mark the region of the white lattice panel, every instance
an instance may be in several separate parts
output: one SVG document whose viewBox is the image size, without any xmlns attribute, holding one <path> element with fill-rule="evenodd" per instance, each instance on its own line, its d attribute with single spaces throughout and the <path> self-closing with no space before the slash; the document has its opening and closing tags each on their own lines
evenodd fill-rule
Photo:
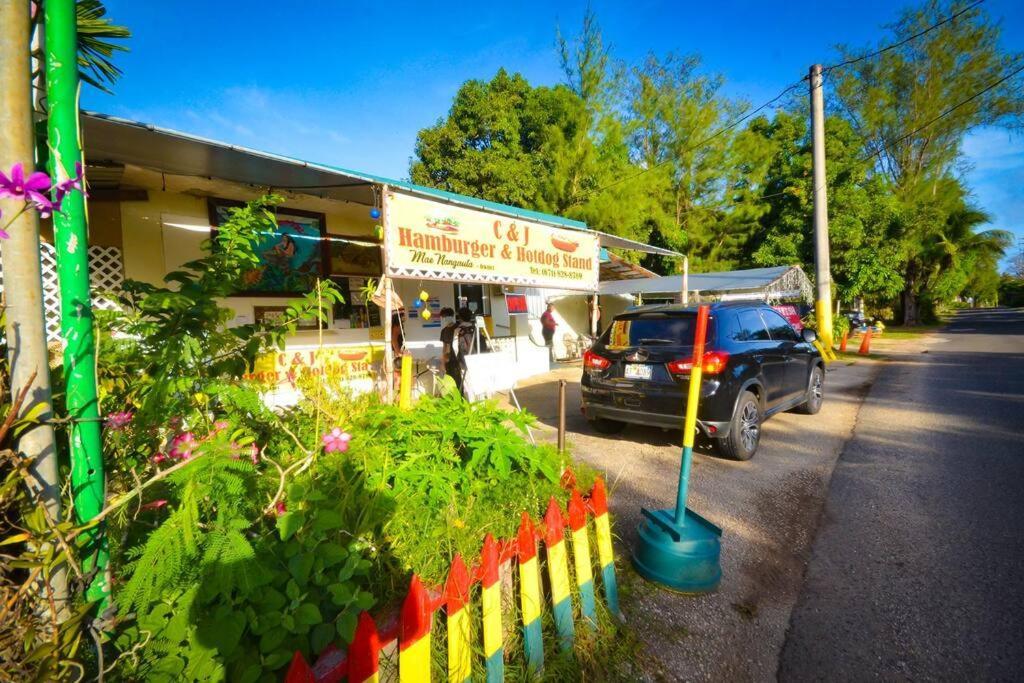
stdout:
<svg viewBox="0 0 1024 683">
<path fill-rule="evenodd" d="M 94 308 L 112 310 L 118 307 L 116 298 L 124 281 L 121 251 L 117 247 L 97 246 L 89 246 L 89 268 L 92 302 Z M 43 242 L 40 246 L 41 274 L 43 286 L 43 296 L 47 341 L 53 341 L 60 338 L 60 300 L 55 249 L 51 244 Z M 2 264 L 0 262 L 0 291 L 3 291 Z"/>
</svg>

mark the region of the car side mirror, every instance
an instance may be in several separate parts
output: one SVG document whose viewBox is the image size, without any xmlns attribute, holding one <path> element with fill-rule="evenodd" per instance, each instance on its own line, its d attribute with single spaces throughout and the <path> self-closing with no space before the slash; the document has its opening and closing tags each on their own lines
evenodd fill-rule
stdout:
<svg viewBox="0 0 1024 683">
<path fill-rule="evenodd" d="M 810 328 L 805 327 L 802 331 L 802 336 L 803 340 L 807 343 L 814 343 L 818 338 L 815 330 Z"/>
</svg>

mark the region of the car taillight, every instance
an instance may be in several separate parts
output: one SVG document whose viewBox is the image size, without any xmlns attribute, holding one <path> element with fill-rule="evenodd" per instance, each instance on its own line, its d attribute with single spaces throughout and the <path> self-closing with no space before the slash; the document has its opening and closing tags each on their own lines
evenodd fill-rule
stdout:
<svg viewBox="0 0 1024 683">
<path fill-rule="evenodd" d="M 729 354 L 721 351 L 711 351 L 704 354 L 702 366 L 702 374 L 713 375 L 721 373 L 725 368 L 728 362 Z M 668 370 L 673 374 L 689 374 L 692 368 L 692 358 L 686 358 L 673 361 L 667 363 Z"/>
<path fill-rule="evenodd" d="M 605 370 L 611 365 L 611 361 L 589 350 L 584 353 L 583 360 L 584 369 L 597 370 Z"/>
<path fill-rule="evenodd" d="M 720 351 L 713 351 L 705 353 L 703 360 L 702 371 L 704 374 L 713 375 L 721 373 L 726 367 L 729 357 L 728 353 Z"/>
</svg>

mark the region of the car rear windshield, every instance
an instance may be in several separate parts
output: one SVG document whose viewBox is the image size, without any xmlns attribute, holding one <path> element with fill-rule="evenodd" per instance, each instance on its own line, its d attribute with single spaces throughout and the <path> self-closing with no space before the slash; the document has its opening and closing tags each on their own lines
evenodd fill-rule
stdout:
<svg viewBox="0 0 1024 683">
<path fill-rule="evenodd" d="M 605 346 L 611 349 L 641 346 L 674 345 L 692 345 L 694 339 L 696 318 L 694 315 L 679 315 L 650 314 L 616 319 L 606 333 Z"/>
</svg>

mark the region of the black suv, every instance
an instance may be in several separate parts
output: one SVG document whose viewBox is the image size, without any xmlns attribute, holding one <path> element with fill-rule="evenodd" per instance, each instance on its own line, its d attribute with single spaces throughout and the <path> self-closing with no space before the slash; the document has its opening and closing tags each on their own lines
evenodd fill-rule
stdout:
<svg viewBox="0 0 1024 683">
<path fill-rule="evenodd" d="M 759 444 L 761 422 L 772 414 L 795 408 L 810 415 L 819 412 L 823 399 L 824 364 L 815 346 L 815 331 L 806 328 L 801 335 L 779 313 L 766 304 L 754 302 L 711 303 L 698 418 L 699 429 L 708 439 L 713 439 L 722 455 L 741 460 L 752 458 Z M 683 423 L 698 308 L 678 305 L 642 306 L 618 316 L 584 357 L 582 382 L 582 411 L 599 432 L 616 433 L 629 423 L 680 429 Z"/>
</svg>

